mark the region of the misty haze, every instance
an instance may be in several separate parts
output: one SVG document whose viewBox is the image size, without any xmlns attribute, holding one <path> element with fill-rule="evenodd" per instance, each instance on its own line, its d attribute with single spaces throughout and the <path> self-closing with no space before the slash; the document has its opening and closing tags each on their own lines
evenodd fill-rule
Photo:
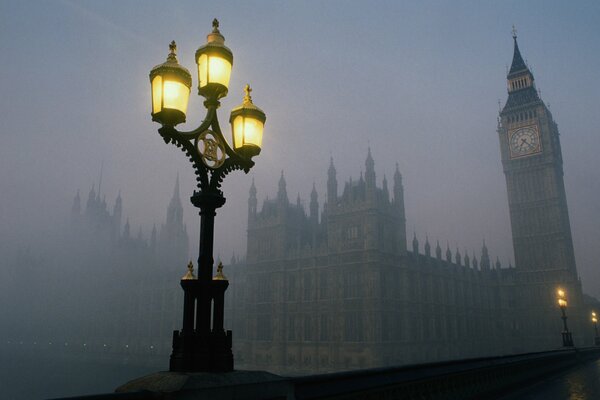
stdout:
<svg viewBox="0 0 600 400">
<path fill-rule="evenodd" d="M 297 376 L 557 350 L 565 341 L 556 289 L 564 290 L 573 342 L 578 347 L 592 346 L 597 336 L 588 316 L 600 310 L 600 218 L 600 134 L 600 39 L 600 6 L 595 2 L 506 2 L 485 5 L 471 1 L 397 4 L 393 2 L 176 2 L 64 2 L 0 2 L 0 50 L 2 54 L 0 148 L 0 325 L 0 398 L 34 399 L 110 392 L 131 379 L 169 368 L 174 331 L 182 329 L 184 293 L 180 284 L 191 262 L 198 274 L 200 218 L 190 199 L 198 189 L 194 169 L 182 151 L 164 141 L 151 117 L 152 98 L 149 71 L 176 53 L 169 43 L 175 39 L 177 61 L 191 72 L 192 82 L 186 122 L 175 127 L 185 132 L 199 127 L 206 115 L 204 99 L 197 95 L 198 74 L 195 53 L 218 30 L 234 57 L 227 96 L 221 99 L 218 115 L 224 138 L 232 144 L 229 112 L 248 98 L 266 114 L 262 149 L 248 173 L 233 170 L 223 181 L 224 206 L 216 209 L 212 279 L 226 280 L 224 331 L 232 330 L 234 368 Z"/>
</svg>

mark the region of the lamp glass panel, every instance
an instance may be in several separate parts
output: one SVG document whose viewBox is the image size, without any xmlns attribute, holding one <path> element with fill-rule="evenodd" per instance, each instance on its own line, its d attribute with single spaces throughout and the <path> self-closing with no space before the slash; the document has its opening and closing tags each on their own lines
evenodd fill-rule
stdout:
<svg viewBox="0 0 600 400">
<path fill-rule="evenodd" d="M 233 131 L 234 147 L 236 150 L 242 147 L 243 143 L 244 117 L 240 115 L 236 117 L 233 121 L 232 127 Z"/>
<path fill-rule="evenodd" d="M 209 59 L 208 70 L 209 78 L 211 83 L 218 83 L 228 88 L 231 73 L 232 65 L 226 59 L 216 56 L 210 56 Z"/>
<path fill-rule="evenodd" d="M 164 108 L 172 109 L 176 109 L 186 114 L 190 91 L 188 87 L 181 83 L 176 81 L 165 80 L 163 87 L 164 87 L 163 104 Z"/>
<path fill-rule="evenodd" d="M 262 138 L 263 130 L 264 126 L 262 122 L 254 118 L 246 117 L 244 120 L 244 144 L 251 144 L 261 148 L 262 144 Z"/>
<path fill-rule="evenodd" d="M 203 87 L 207 85 L 208 83 L 208 78 L 207 76 L 208 70 L 207 66 L 208 62 L 208 56 L 205 54 L 203 54 L 199 57 L 198 62 L 198 69 L 199 87 Z"/>
<path fill-rule="evenodd" d="M 162 86 L 162 76 L 158 75 L 152 81 L 152 113 L 155 114 L 161 111 Z"/>
</svg>

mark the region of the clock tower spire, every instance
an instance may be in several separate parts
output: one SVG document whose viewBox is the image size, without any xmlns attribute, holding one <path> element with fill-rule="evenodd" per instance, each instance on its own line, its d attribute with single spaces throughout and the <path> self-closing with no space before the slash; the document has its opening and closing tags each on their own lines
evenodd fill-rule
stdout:
<svg viewBox="0 0 600 400">
<path fill-rule="evenodd" d="M 517 40 L 516 30 L 513 25 L 513 37 L 514 45 L 513 58 L 510 69 L 507 76 L 507 80 L 509 97 L 505 107 L 513 107 L 522 104 L 540 100 L 536 88 L 535 89 L 534 77 L 532 73 L 522 57 Z"/>
</svg>

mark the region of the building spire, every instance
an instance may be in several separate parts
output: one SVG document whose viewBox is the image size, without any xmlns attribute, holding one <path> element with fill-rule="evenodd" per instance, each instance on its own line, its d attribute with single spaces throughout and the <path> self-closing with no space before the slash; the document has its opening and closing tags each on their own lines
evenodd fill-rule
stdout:
<svg viewBox="0 0 600 400">
<path fill-rule="evenodd" d="M 103 172 L 103 161 L 102 159 L 101 166 L 99 180 L 98 192 L 97 196 L 99 197 L 100 195 L 102 182 Z"/>
<path fill-rule="evenodd" d="M 283 170 L 282 169 L 279 183 L 278 196 L 278 200 L 287 204 L 288 202 L 287 192 L 286 187 L 286 183 Z"/>
<path fill-rule="evenodd" d="M 179 182 L 179 175 L 177 174 L 172 197 L 170 201 L 169 205 L 167 209 L 167 224 L 173 228 L 176 226 L 182 227 L 183 223 L 183 209 L 180 197 Z"/>
<path fill-rule="evenodd" d="M 481 269 L 485 271 L 486 271 L 490 270 L 490 266 L 491 266 L 490 262 L 489 253 L 487 247 L 485 243 L 485 239 L 484 238 L 481 253 L 480 261 Z"/>
<path fill-rule="evenodd" d="M 337 201 L 337 187 L 336 170 L 334 166 L 333 157 L 330 157 L 330 164 L 328 169 L 327 192 L 327 198 L 328 206 L 330 209 L 336 205 Z"/>
<path fill-rule="evenodd" d="M 510 76 L 516 73 L 522 72 L 528 70 L 528 68 L 520 52 L 517 40 L 516 30 L 513 24 L 512 36 L 514 41 L 514 50 L 512 63 L 508 75 Z"/>
<path fill-rule="evenodd" d="M 314 181 L 310 197 L 311 198 L 310 203 L 309 209 L 310 213 L 310 218 L 314 226 L 318 223 L 318 210 L 319 212 L 318 196 L 315 185 Z"/>
<path fill-rule="evenodd" d="M 249 190 L 248 207 L 248 224 L 250 225 L 254 218 L 257 212 L 257 191 L 255 185 L 254 179 L 253 177 L 251 186 Z"/>
<path fill-rule="evenodd" d="M 413 252 L 415 257 L 418 256 L 419 252 L 419 244 L 418 240 L 416 236 L 416 232 L 414 230 L 413 232 L 413 238 L 412 242 Z"/>
</svg>

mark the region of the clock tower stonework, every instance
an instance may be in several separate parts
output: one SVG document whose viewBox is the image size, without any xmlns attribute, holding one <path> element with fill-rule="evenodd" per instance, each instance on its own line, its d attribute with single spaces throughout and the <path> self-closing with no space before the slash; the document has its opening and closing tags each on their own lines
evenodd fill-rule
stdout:
<svg viewBox="0 0 600 400">
<path fill-rule="evenodd" d="M 522 344 L 529 349 L 543 350 L 561 346 L 561 327 L 560 312 L 556 304 L 556 293 L 558 286 L 566 290 L 569 303 L 568 312 L 572 330 L 576 335 L 582 303 L 581 287 L 577 274 L 563 176 L 563 163 L 558 128 L 548 108 L 541 99 L 534 83 L 534 76 L 522 58 L 514 33 L 514 53 L 511 67 L 507 76 L 508 86 L 508 98 L 504 107 L 500 112 L 498 130 L 502 163 L 506 179 L 518 286 L 516 311 L 520 316 L 519 332 L 528 342 Z"/>
</svg>

